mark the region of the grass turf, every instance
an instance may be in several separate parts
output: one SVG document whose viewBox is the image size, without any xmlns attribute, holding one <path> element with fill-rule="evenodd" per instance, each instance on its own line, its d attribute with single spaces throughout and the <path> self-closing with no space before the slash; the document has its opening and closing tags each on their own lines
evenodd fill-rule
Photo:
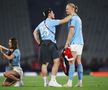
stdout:
<svg viewBox="0 0 108 90">
<path fill-rule="evenodd" d="M 43 87 L 43 79 L 39 76 L 35 77 L 24 77 L 24 86 L 22 87 L 11 87 L 13 86 L 9 87 L 2 87 L 1 85 L 4 79 L 4 77 L 0 77 L 0 90 L 47 90 L 45 89 L 50 90 L 71 90 L 69 89 L 78 90 L 108 90 L 108 77 L 100 77 L 86 76 L 83 77 L 83 86 L 82 88 L 76 87 L 75 86 L 76 82 L 77 84 L 77 77 L 74 78 L 73 83 L 73 87 L 71 88 L 63 87 L 59 88 L 49 87 Z M 62 85 L 66 83 L 68 79 L 68 77 L 57 77 L 57 81 L 61 84 L 62 84 Z M 49 77 L 48 79 L 50 79 Z"/>
</svg>

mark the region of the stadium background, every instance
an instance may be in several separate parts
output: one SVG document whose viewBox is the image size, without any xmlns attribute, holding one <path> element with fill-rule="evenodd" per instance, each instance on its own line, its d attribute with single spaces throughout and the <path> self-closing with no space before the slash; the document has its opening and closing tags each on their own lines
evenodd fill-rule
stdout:
<svg viewBox="0 0 108 90">
<path fill-rule="evenodd" d="M 7 43 L 9 38 L 14 36 L 18 39 L 19 43 L 19 46 L 22 54 L 21 61 L 21 65 L 25 73 L 26 72 L 38 72 L 40 71 L 40 67 L 38 57 L 39 53 L 39 48 L 34 39 L 32 34 L 36 26 L 44 19 L 42 13 L 43 9 L 49 7 L 53 8 L 54 12 L 55 10 L 56 18 L 63 18 L 65 15 L 65 7 L 68 2 L 72 2 L 76 4 L 79 8 L 79 12 L 78 13 L 81 18 L 82 18 L 83 24 L 83 32 L 85 44 L 82 59 L 84 67 L 84 72 L 87 73 L 93 71 L 108 71 L 108 30 L 107 32 L 108 24 L 108 0 L 0 0 L 0 43 L 5 46 L 7 46 Z M 57 35 L 56 33 L 57 43 L 60 51 L 64 46 L 67 35 L 67 29 L 66 25 L 62 25 L 58 27 L 57 28 Z M 2 61 L 0 58 L 0 72 L 4 72 L 5 71 L 5 67 L 7 63 L 6 61 Z M 61 68 L 58 70 L 61 71 Z M 51 67 L 50 65 L 49 68 Z"/>
</svg>

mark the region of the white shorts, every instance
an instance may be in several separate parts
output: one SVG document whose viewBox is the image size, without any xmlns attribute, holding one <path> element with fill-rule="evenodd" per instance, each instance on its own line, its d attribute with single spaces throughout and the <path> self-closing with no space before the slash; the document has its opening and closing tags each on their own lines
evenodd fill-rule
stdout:
<svg viewBox="0 0 108 90">
<path fill-rule="evenodd" d="M 23 76 L 23 71 L 21 67 L 14 66 L 13 69 L 15 71 L 21 76 L 21 80 Z"/>
<path fill-rule="evenodd" d="M 77 55 L 82 55 L 83 45 L 73 44 L 71 45 L 70 46 L 72 52 L 76 52 Z"/>
</svg>

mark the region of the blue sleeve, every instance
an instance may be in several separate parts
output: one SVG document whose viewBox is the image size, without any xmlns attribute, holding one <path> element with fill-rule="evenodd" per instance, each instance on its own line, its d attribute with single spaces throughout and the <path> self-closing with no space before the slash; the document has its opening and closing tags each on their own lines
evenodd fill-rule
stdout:
<svg viewBox="0 0 108 90">
<path fill-rule="evenodd" d="M 51 26 L 56 26 L 60 24 L 60 20 L 51 20 L 51 24 L 50 22 Z"/>
<path fill-rule="evenodd" d="M 13 53 L 15 57 L 18 57 L 20 55 L 18 50 L 15 50 Z"/>
<path fill-rule="evenodd" d="M 43 20 L 35 29 L 34 31 L 38 31 L 43 22 Z"/>
<path fill-rule="evenodd" d="M 34 31 L 38 31 L 39 29 L 39 24 L 35 29 Z"/>
<path fill-rule="evenodd" d="M 72 17 L 71 21 L 71 25 L 69 26 L 74 26 L 75 27 L 76 20 L 75 17 Z"/>
</svg>

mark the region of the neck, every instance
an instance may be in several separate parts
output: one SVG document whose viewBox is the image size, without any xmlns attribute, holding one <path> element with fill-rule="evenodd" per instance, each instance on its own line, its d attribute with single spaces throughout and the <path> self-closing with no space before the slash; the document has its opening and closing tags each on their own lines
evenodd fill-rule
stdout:
<svg viewBox="0 0 108 90">
<path fill-rule="evenodd" d="M 47 18 L 53 19 L 49 16 Z"/>
<path fill-rule="evenodd" d="M 78 15 L 74 12 L 71 13 L 72 16 L 76 15 Z"/>
</svg>

